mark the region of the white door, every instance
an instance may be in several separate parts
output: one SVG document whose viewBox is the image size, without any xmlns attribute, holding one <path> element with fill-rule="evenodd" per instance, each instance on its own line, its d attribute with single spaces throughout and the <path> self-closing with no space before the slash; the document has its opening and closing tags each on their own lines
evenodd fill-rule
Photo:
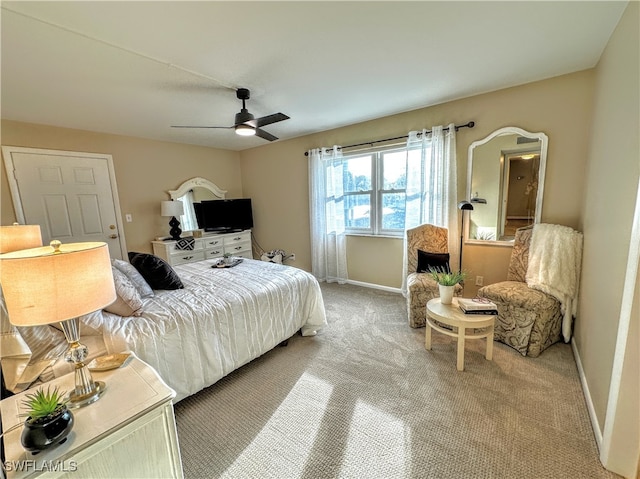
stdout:
<svg viewBox="0 0 640 479">
<path fill-rule="evenodd" d="M 2 148 L 18 222 L 25 224 L 40 224 L 45 246 L 54 238 L 64 243 L 94 241 L 107 242 L 112 258 L 122 259 L 126 249 L 122 235 L 123 231 L 111 156 L 107 155 L 9 147 Z"/>
</svg>

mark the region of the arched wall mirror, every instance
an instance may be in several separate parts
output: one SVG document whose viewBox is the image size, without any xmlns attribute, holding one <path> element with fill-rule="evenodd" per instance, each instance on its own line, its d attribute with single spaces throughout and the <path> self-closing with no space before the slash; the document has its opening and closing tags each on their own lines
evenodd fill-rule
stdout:
<svg viewBox="0 0 640 479">
<path fill-rule="evenodd" d="M 516 127 L 506 127 L 495 131 L 483 139 L 474 142 L 469 146 L 467 196 L 474 207 L 465 226 L 466 243 L 505 245 L 512 245 L 516 229 L 521 227 L 540 222 L 541 216 L 548 141 L 547 135 L 543 133 L 532 133 Z"/>
<path fill-rule="evenodd" d="M 198 224 L 194 207 L 194 203 L 198 203 L 204 200 L 224 199 L 227 192 L 205 178 L 196 177 L 182 183 L 177 189 L 168 191 L 171 199 L 182 201 L 184 210 L 184 214 L 179 219 L 182 229 L 185 231 L 198 229 Z"/>
</svg>

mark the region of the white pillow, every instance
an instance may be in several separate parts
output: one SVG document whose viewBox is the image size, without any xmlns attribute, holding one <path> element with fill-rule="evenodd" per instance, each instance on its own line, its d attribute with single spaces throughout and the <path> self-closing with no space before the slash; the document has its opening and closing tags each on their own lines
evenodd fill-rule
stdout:
<svg viewBox="0 0 640 479">
<path fill-rule="evenodd" d="M 112 265 L 116 267 L 120 271 L 125 274 L 128 279 L 133 283 L 142 298 L 151 297 L 155 296 L 153 289 L 149 285 L 144 278 L 136 268 L 128 262 L 118 259 L 112 259 Z"/>
<path fill-rule="evenodd" d="M 114 266 L 112 266 L 112 270 L 117 297 L 116 301 L 104 308 L 104 310 L 123 317 L 133 316 L 137 316 L 141 315 L 143 303 L 140 294 L 134 285 L 127 277 L 127 276 Z"/>
</svg>

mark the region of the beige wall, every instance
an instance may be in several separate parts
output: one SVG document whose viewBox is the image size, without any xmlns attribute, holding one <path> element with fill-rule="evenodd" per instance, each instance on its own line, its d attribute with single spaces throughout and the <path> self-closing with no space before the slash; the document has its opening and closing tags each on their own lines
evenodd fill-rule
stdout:
<svg viewBox="0 0 640 479">
<path fill-rule="evenodd" d="M 638 2 L 630 3 L 607 46 L 596 69 L 593 123 L 585 181 L 583 213 L 584 249 L 579 319 L 575 327 L 575 342 L 583 367 L 587 384 L 601 431 L 606 427 L 605 416 L 610 397 L 610 389 L 625 276 L 631 239 L 631 229 L 640 174 L 640 97 L 639 93 L 640 49 L 639 26 L 640 10 Z M 614 442 L 616 456 L 607 466 L 630 477 L 637 471 L 640 442 L 638 351 L 638 323 L 640 315 L 637 283 L 631 318 L 632 323 L 624 367 L 627 372 L 621 388 L 621 399 L 627 401 L 627 414 L 616 418 L 616 431 L 620 431 Z M 629 464 L 630 454 L 635 454 L 635 464 Z M 640 239 L 634 238 L 636 248 Z"/>
<path fill-rule="evenodd" d="M 1 126 L 1 139 L 2 145 L 110 154 L 113 160 L 128 251 L 151 252 L 150 241 L 160 235 L 168 234 L 168 219 L 160 216 L 160 202 L 169 198 L 167 190 L 174 189 L 185 180 L 197 176 L 205 177 L 228 191 L 228 197 L 241 197 L 242 192 L 239 157 L 238 152 L 128 137 L 2 120 Z M 4 166 L 0 167 L 0 224 L 10 224 L 16 220 Z M 128 213 L 132 214 L 134 222 L 126 223 L 123 216 Z"/>
<path fill-rule="evenodd" d="M 580 217 L 586 155 L 586 141 L 590 122 L 594 72 L 590 70 L 404 113 L 287 141 L 282 141 L 241 152 L 242 182 L 245 195 L 252 197 L 258 211 L 255 232 L 264 249 L 280 248 L 297 253 L 296 265 L 307 270 L 311 268 L 308 211 L 308 177 L 306 151 L 312 148 L 337 144 L 349 144 L 403 135 L 412 130 L 451 122 L 462 124 L 472 120 L 476 122 L 476 128 L 458 130 L 457 151 L 459 173 L 458 198 L 466 198 L 467 149 L 471 142 L 483 138 L 496 129 L 506 126 L 517 126 L 533 132 L 544 131 L 549 137 L 549 150 L 542 221 L 578 227 Z M 401 286 L 402 248 L 398 240 L 350 236 L 348 244 L 348 265 L 350 279 L 397 288 Z M 472 277 L 479 275 L 484 276 L 485 283 L 504 280 L 511 249 L 507 247 L 465 245 L 463 264 Z M 475 286 L 467 285 L 469 295 L 476 292 Z"/>
</svg>

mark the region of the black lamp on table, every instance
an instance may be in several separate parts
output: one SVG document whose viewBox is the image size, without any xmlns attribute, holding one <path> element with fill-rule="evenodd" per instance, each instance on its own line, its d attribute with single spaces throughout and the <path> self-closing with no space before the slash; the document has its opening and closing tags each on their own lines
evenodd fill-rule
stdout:
<svg viewBox="0 0 640 479">
<path fill-rule="evenodd" d="M 182 202 L 177 200 L 173 201 L 169 200 L 170 201 L 162 201 L 161 206 L 161 216 L 171 217 L 169 224 L 171 228 L 170 230 L 170 234 L 173 240 L 179 240 L 182 232 L 180 228 L 180 223 L 178 219 L 183 213 L 184 215 L 184 210 Z"/>
</svg>

